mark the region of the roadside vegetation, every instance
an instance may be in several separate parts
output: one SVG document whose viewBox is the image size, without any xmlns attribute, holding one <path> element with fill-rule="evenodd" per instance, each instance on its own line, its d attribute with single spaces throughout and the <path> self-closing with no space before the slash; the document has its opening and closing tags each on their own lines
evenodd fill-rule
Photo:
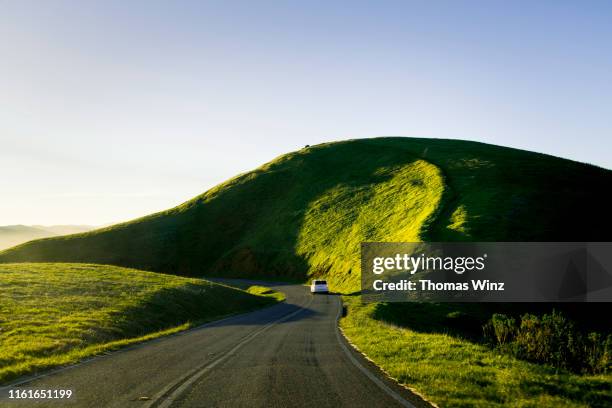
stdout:
<svg viewBox="0 0 612 408">
<path fill-rule="evenodd" d="M 487 324 L 483 326 L 485 339 L 499 350 L 519 358 L 539 363 L 550 365 L 556 368 L 570 370 L 577 373 L 606 373 L 612 371 L 612 334 L 605 335 L 597 332 L 584 333 L 577 329 L 575 323 L 567 318 L 560 312 L 553 310 L 552 314 L 545 314 L 541 316 L 530 314 L 524 314 L 519 319 L 503 314 L 495 313 Z"/>
<path fill-rule="evenodd" d="M 205 281 L 111 266 L 87 264 L 0 264 L 0 384 L 18 377 L 52 367 L 76 362 L 84 358 L 131 344 L 173 333 L 219 318 L 276 303 L 280 299 L 278 294 L 262 287 L 249 287 L 245 291 Z"/>
<path fill-rule="evenodd" d="M 242 289 L 249 293 L 259 296 L 269 297 L 279 302 L 283 302 L 286 298 L 285 294 L 267 287 L 258 285 L 252 285 L 247 283 L 243 284 L 236 280 L 235 281 L 229 282 L 225 285 Z"/>
<path fill-rule="evenodd" d="M 538 364 L 520 359 L 509 353 L 501 352 L 487 344 L 470 338 L 465 330 L 473 323 L 470 318 L 446 305 L 415 304 L 414 314 L 397 319 L 397 308 L 381 303 L 363 304 L 358 296 L 343 296 L 347 314 L 341 319 L 340 327 L 351 342 L 391 376 L 431 401 L 442 407 L 612 407 L 612 374 L 589 374 L 581 375 L 546 364 Z"/>
</svg>

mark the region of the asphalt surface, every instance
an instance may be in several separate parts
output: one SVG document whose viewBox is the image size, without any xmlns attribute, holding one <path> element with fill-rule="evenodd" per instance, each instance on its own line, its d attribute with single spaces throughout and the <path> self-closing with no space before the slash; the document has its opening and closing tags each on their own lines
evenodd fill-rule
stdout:
<svg viewBox="0 0 612 408">
<path fill-rule="evenodd" d="M 152 341 L 60 370 L 18 385 L 22 389 L 71 389 L 74 394 L 70 401 L 14 402 L 0 401 L 2 407 L 50 406 L 85 407 L 132 407 L 136 408 L 183 407 L 389 407 L 424 405 L 418 398 L 389 380 L 375 367 L 351 349 L 337 330 L 336 321 L 342 309 L 340 297 L 333 295 L 311 295 L 306 287 L 298 285 L 267 285 L 286 293 L 287 300 L 275 306 L 216 322 L 181 334 Z"/>
</svg>

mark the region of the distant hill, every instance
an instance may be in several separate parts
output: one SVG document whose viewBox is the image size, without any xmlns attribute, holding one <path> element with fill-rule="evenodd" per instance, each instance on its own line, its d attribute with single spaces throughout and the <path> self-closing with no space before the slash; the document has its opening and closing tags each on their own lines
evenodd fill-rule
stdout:
<svg viewBox="0 0 612 408">
<path fill-rule="evenodd" d="M 45 226 L 35 225 L 31 226 L 19 225 L 10 225 L 8 226 L 0 226 L 0 250 L 7 248 L 32 240 L 42 238 L 64 235 L 85 232 L 96 228 L 91 226 L 77 225 L 65 225 Z"/>
<path fill-rule="evenodd" d="M 0 253 L 0 262 L 19 261 L 49 261 L 105 263 L 184 275 L 248 276 L 305 279 L 310 276 L 328 276 L 334 287 L 348 292 L 359 287 L 359 243 L 365 240 L 410 241 L 549 241 L 609 240 L 612 229 L 610 210 L 612 171 L 543 154 L 469 141 L 405 138 L 375 138 L 317 145 L 284 155 L 250 172 L 238 176 L 175 208 L 128 222 L 81 234 L 33 241 Z"/>
</svg>

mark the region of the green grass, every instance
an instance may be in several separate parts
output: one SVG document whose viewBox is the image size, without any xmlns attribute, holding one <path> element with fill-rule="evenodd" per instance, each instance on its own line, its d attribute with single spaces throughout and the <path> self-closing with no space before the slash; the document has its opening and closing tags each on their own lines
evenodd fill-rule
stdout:
<svg viewBox="0 0 612 408">
<path fill-rule="evenodd" d="M 375 138 L 317 145 L 286 154 L 252 171 L 236 177 L 175 208 L 115 226 L 82 234 L 33 241 L 0 253 L 0 262 L 94 262 L 190 276 L 202 275 L 298 281 L 319 277 L 328 279 L 332 290 L 350 294 L 360 289 L 359 249 L 361 241 L 610 241 L 612 226 L 609 204 L 612 193 L 612 171 L 543 154 L 480 143 L 455 140 L 404 138 Z M 523 385 L 521 378 L 532 370 L 531 378 L 544 372 L 537 365 L 515 361 L 464 339 L 478 339 L 480 326 L 497 309 L 489 305 L 447 305 L 447 313 L 460 319 L 432 319 L 424 332 L 435 338 L 441 352 L 465 348 L 524 367 L 513 371 L 492 364 L 479 375 L 508 375 L 504 383 Z M 439 360 L 434 351 L 402 343 L 401 357 L 421 361 L 428 355 L 440 364 L 440 371 L 458 371 L 465 384 L 464 405 L 468 406 L 479 385 L 479 376 L 467 377 L 457 370 L 482 371 L 478 362 L 458 353 L 454 359 Z M 528 392 L 541 395 L 543 405 L 553 406 L 560 401 L 574 402 L 580 392 L 578 376 L 557 376 L 555 387 L 535 382 Z M 368 348 L 368 355 L 389 372 L 397 360 L 384 350 L 384 338 L 397 339 L 396 330 L 364 312 L 362 329 L 346 332 L 353 341 L 368 334 L 368 324 L 374 325 L 381 338 L 381 349 Z M 579 325 L 609 327 L 610 304 L 566 305 Z M 415 305 L 393 305 L 393 313 L 384 315 L 387 321 L 402 327 Z M 424 393 L 437 396 L 438 382 L 403 377 Z M 504 305 L 510 312 L 538 310 L 539 305 Z"/>
<path fill-rule="evenodd" d="M 259 296 L 269 297 L 279 302 L 286 300 L 284 293 L 276 291 L 267 287 L 256 285 L 250 285 L 243 290 L 251 294 Z M 232 288 L 237 285 L 231 284 Z"/>
<path fill-rule="evenodd" d="M 262 287 L 251 287 L 244 291 L 198 279 L 193 279 L 104 265 L 80 264 L 24 264 L 0 264 L 0 292 L 2 296 L 0 304 L 0 383 L 47 368 L 76 362 L 86 357 L 134 343 L 177 332 L 211 320 L 273 304 L 282 299 L 279 294 Z"/>
<path fill-rule="evenodd" d="M 262 296 L 270 297 L 280 302 L 286 300 L 286 297 L 284 293 L 274 290 L 268 287 L 253 284 L 249 281 L 240 279 L 225 279 L 221 281 L 218 281 L 224 285 L 240 289 L 248 292 L 255 295 Z"/>
<path fill-rule="evenodd" d="M 357 296 L 345 296 L 344 301 L 349 313 L 339 322 L 343 332 L 357 348 L 382 367 L 389 375 L 423 395 L 427 399 L 443 407 L 608 407 L 612 405 L 612 375 L 582 376 L 519 360 L 507 355 L 500 354 L 484 345 L 473 342 L 459 336 L 452 329 L 447 333 L 438 332 L 431 320 L 446 319 L 453 328 L 451 321 L 462 317 L 452 313 L 452 308 L 442 304 L 437 313 L 427 314 L 432 308 L 420 310 L 421 314 L 412 315 L 412 325 L 407 326 L 390 324 L 383 320 L 387 315 L 384 304 L 362 304 Z M 392 321 L 396 318 L 389 316 Z"/>
</svg>

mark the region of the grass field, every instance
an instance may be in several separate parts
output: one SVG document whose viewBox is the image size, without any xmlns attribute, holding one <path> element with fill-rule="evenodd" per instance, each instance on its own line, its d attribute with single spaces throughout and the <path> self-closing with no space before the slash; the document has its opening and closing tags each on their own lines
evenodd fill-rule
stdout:
<svg viewBox="0 0 612 408">
<path fill-rule="evenodd" d="M 433 330 L 436 325 L 428 321 L 437 317 L 425 313 L 414 318 L 420 322 L 419 330 L 388 324 L 380 319 L 384 317 L 384 304 L 362 304 L 357 296 L 345 296 L 344 301 L 349 313 L 341 320 L 341 328 L 355 346 L 383 368 L 390 375 L 442 407 L 612 407 L 612 374 L 602 375 L 578 375 L 548 367 L 519 360 L 510 356 L 497 353 L 484 345 L 469 340 L 452 332 L 444 333 Z"/>
<path fill-rule="evenodd" d="M 72 363 L 86 357 L 127 345 L 184 330 L 207 321 L 273 304 L 282 299 L 281 294 L 259 286 L 248 288 L 244 291 L 205 281 L 111 266 L 84 264 L 0 264 L 0 365 L 0 383 L 50 367 Z"/>
</svg>

